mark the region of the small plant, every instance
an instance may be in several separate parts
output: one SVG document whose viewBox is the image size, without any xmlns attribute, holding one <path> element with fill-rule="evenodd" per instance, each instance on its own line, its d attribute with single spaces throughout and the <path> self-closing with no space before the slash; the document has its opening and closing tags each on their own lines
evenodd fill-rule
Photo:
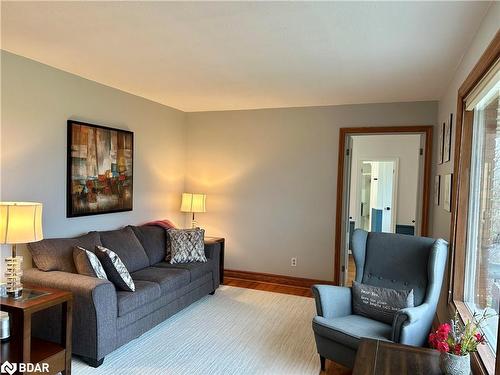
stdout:
<svg viewBox="0 0 500 375">
<path fill-rule="evenodd" d="M 464 325 L 458 317 L 458 313 L 456 313 L 450 323 L 445 323 L 440 325 L 437 330 L 429 335 L 429 343 L 431 347 L 436 349 L 442 353 L 448 353 L 460 356 L 464 356 L 477 351 L 478 345 L 486 343 L 485 335 L 481 332 L 482 324 L 495 314 L 487 313 L 485 309 L 481 314 L 474 313 L 472 321 L 469 321 Z"/>
</svg>

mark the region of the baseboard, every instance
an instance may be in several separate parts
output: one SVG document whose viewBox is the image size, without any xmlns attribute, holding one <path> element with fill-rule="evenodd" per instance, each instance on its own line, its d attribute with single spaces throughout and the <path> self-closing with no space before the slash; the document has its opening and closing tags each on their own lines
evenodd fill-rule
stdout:
<svg viewBox="0 0 500 375">
<path fill-rule="evenodd" d="M 335 285 L 333 281 L 303 278 L 289 276 L 255 272 L 247 271 L 224 269 L 224 277 L 241 279 L 245 280 L 268 283 L 291 286 L 297 287 L 308 288 L 316 284 L 322 284 Z"/>
</svg>

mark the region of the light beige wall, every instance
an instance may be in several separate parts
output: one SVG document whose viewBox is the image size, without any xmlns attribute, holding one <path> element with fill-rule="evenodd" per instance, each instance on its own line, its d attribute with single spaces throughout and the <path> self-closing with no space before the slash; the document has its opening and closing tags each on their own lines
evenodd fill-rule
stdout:
<svg viewBox="0 0 500 375">
<path fill-rule="evenodd" d="M 448 119 L 451 112 L 456 117 L 458 90 L 485 50 L 496 34 L 499 30 L 500 10 L 500 2 L 493 2 L 477 33 L 467 51 L 458 65 L 456 72 L 445 93 L 439 102 L 438 119 L 438 123 L 442 123 Z M 432 230 L 431 234 L 435 237 L 441 237 L 449 240 L 451 219 L 451 214 L 443 210 L 442 206 L 437 207 L 432 203 L 431 216 L 430 222 Z M 453 173 L 453 161 L 456 124 L 454 120 L 452 131 L 452 154 L 451 161 L 440 165 L 433 163 L 434 175 L 438 174 L 443 175 Z M 449 271 L 448 269 L 444 286 L 442 290 L 441 302 L 438 313 L 440 319 L 445 319 L 447 315 L 446 303 L 448 292 L 448 279 Z M 437 137 L 435 137 L 434 148 L 434 160 L 437 160 Z M 436 135 L 438 130 L 436 126 Z"/>
<path fill-rule="evenodd" d="M 184 187 L 185 135 L 185 114 L 179 111 L 12 54 L 2 51 L 1 144 L 1 200 L 25 201 L 38 201 L 44 204 L 43 222 L 45 237 L 72 236 L 92 230 L 114 229 L 127 224 L 141 223 L 153 219 L 168 217 L 176 221 L 185 220 L 179 212 L 180 194 Z M 133 131 L 135 136 L 134 175 L 134 210 L 129 212 L 99 215 L 79 218 L 66 219 L 66 122 L 69 118 Z"/>
<path fill-rule="evenodd" d="M 443 124 L 449 117 L 452 112 L 454 116 L 452 131 L 452 154 L 451 161 L 440 165 L 434 163 L 434 174 L 446 175 L 453 172 L 453 158 L 455 145 L 454 144 L 456 127 L 455 118 L 456 120 L 457 98 L 458 90 L 460 86 L 464 81 L 477 62 L 488 45 L 492 40 L 499 28 L 500 12 L 500 2 L 493 2 L 487 13 L 487 14 L 471 44 L 460 62 L 457 62 L 457 68 L 454 76 L 444 94 L 439 102 L 438 119 L 438 123 Z M 431 223 L 434 236 L 449 239 L 451 214 L 443 210 L 441 206 L 437 207 L 433 206 L 431 213 Z M 434 145 L 434 160 L 437 160 L 437 138 L 438 130 L 437 126 L 435 130 L 436 134 Z"/>
<path fill-rule="evenodd" d="M 206 229 L 208 234 L 224 236 L 227 241 L 226 268 L 322 279 L 333 279 L 333 257 L 339 128 L 357 126 L 434 125 L 437 117 L 437 102 L 418 102 L 279 109 L 188 113 L 186 190 L 207 193 L 207 213 L 198 215 L 199 224 Z M 290 265 L 290 257 L 298 257 L 297 267 Z"/>
</svg>

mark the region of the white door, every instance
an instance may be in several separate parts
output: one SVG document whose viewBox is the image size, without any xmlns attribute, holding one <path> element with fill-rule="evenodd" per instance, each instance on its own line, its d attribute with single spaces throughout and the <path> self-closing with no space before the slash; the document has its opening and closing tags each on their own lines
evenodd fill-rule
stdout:
<svg viewBox="0 0 500 375">
<path fill-rule="evenodd" d="M 360 227 L 368 231 L 379 232 L 395 232 L 396 220 L 397 182 L 398 160 L 394 159 L 392 160 L 361 160 L 359 170 L 362 174 L 359 176 L 358 201 L 360 203 L 358 215 Z"/>
</svg>

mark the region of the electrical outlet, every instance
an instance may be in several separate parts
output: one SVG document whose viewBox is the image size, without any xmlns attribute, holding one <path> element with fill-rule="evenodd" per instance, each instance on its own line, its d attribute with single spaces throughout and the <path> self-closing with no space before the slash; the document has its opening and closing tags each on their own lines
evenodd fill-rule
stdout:
<svg viewBox="0 0 500 375">
<path fill-rule="evenodd" d="M 291 260 L 291 266 L 295 267 L 296 265 L 297 267 L 297 259 L 296 257 L 292 257 Z"/>
</svg>

